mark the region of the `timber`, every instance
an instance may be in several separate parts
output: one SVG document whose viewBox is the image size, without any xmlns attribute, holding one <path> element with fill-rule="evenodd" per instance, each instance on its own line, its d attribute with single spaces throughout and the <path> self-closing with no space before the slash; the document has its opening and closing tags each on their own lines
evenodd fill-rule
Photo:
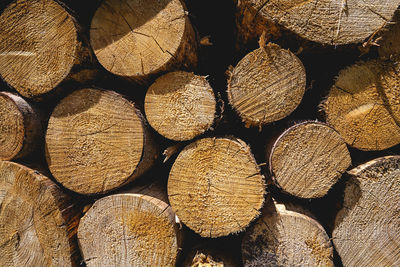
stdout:
<svg viewBox="0 0 400 267">
<path fill-rule="evenodd" d="M 0 161 L 0 205 L 0 256 L 2 266 L 78 266 L 80 255 L 76 240 L 76 233 L 80 215 L 80 207 L 54 183 L 46 177 L 33 170 L 18 164 L 6 161 Z"/>
<path fill-rule="evenodd" d="M 182 232 L 177 222 L 177 218 L 168 204 L 161 200 L 148 195 L 140 194 L 125 193 L 108 196 L 97 200 L 81 220 L 78 231 L 78 239 L 86 266 L 175 266 L 183 240 Z"/>
<path fill-rule="evenodd" d="M 276 185 L 288 193 L 301 198 L 312 198 L 323 197 L 338 180 L 351 164 L 350 154 L 343 139 L 334 129 L 323 123 L 309 121 L 294 125 L 282 133 L 275 142 L 269 154 L 269 167 L 274 181 Z"/>
<path fill-rule="evenodd" d="M 239 62 L 230 75 L 228 83 L 228 96 L 229 102 L 247 126 L 261 126 L 284 118 L 290 114 L 300 103 L 305 92 L 306 80 L 306 75 L 304 67 L 300 60 L 292 53 L 274 44 L 269 44 L 259 48 L 248 54 Z"/>
<path fill-rule="evenodd" d="M 335 227 L 332 235 L 334 244 L 342 260 L 344 266 L 396 266 L 400 264 L 400 246 L 399 242 L 400 224 L 400 219 L 399 215 L 400 207 L 400 156 L 387 156 L 370 161 L 355 168 L 348 172 L 350 177 L 345 186 L 343 206 L 337 215 L 335 222 Z"/>
<path fill-rule="evenodd" d="M 78 39 L 78 28 L 73 17 L 61 6 L 54 0 L 16 0 L 9 5 L 0 16 L 0 27 L 3 31 L 0 37 L 0 76 L 12 87 L 25 97 L 39 99 L 51 93 L 64 80 L 81 78 L 90 79 L 92 75 L 91 70 L 81 75 L 76 67 L 84 61 L 83 57 L 89 53 Z"/>
<path fill-rule="evenodd" d="M 159 133 L 169 139 L 179 141 L 183 141 L 192 139 L 210 129 L 214 121 L 216 110 L 216 100 L 212 89 L 205 77 L 186 72 L 180 71 L 178 72 L 171 72 L 160 77 L 149 88 L 146 94 L 145 103 L 145 111 L 146 117 L 150 125 Z"/>
<path fill-rule="evenodd" d="M 265 189 L 264 179 L 248 145 L 239 139 L 226 137 L 222 138 L 202 138 L 185 147 L 176 160 L 170 172 L 168 182 L 168 197 L 173 210 L 184 224 L 203 237 L 219 237 L 242 231 L 253 220 L 259 216 L 259 211 L 263 205 Z"/>
<path fill-rule="evenodd" d="M 279 204 L 269 201 L 264 209 L 264 213 L 246 233 L 242 242 L 242 255 L 244 266 L 329 266 L 334 267 L 332 259 L 333 255 L 333 248 L 330 240 L 323 227 L 315 220 L 303 213 L 287 209 L 284 204 Z"/>
<path fill-rule="evenodd" d="M 262 23 L 265 21 L 271 21 L 295 33 L 303 38 L 317 43 L 331 45 L 344 45 L 358 43 L 362 42 L 385 26 L 390 21 L 394 15 L 396 10 L 400 4 L 400 0 L 386 1 L 383 3 L 378 0 L 367 1 L 361 0 L 339 0 L 335 1 L 327 0 L 308 0 L 288 1 L 272 0 L 268 1 L 260 0 L 241 0 L 241 5 L 246 5 L 248 9 L 252 9 L 253 19 Z"/>
<path fill-rule="evenodd" d="M 344 139 L 347 144 L 361 150 L 384 150 L 400 143 L 400 100 L 398 96 L 400 87 L 400 76 L 398 75 L 400 67 L 396 59 L 392 61 L 378 59 L 357 63 L 341 71 L 336 81 L 322 105 L 326 118 L 326 122 L 332 126 Z"/>
<path fill-rule="evenodd" d="M 100 63 L 109 71 L 117 75 L 126 77 L 141 83 L 146 82 L 150 76 L 166 71 L 177 69 L 188 69 L 197 65 L 197 45 L 194 31 L 186 14 L 186 8 L 180 0 L 164 0 L 160 1 L 152 0 L 147 1 L 131 0 L 124 1 L 116 0 L 105 0 L 96 12 L 91 23 L 90 38 L 92 47 Z"/>
<path fill-rule="evenodd" d="M 16 94 L 7 92 L 0 92 L 0 160 L 10 160 L 25 157 L 38 150 L 41 144 L 41 140 L 43 137 L 43 128 L 40 115 L 36 109 L 24 99 Z"/>
<path fill-rule="evenodd" d="M 46 135 L 46 158 L 51 172 L 58 182 L 69 189 L 82 194 L 101 194 L 122 186 L 132 181 L 150 168 L 157 158 L 157 150 L 154 146 L 151 134 L 146 125 L 144 118 L 134 104 L 119 94 L 112 91 L 99 90 L 87 88 L 75 91 L 62 100 L 55 108 L 50 118 Z"/>
</svg>

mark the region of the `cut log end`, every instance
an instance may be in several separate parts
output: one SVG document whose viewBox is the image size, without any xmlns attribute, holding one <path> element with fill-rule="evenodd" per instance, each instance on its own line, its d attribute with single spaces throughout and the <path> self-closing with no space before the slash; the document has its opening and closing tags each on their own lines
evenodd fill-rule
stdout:
<svg viewBox="0 0 400 267">
<path fill-rule="evenodd" d="M 25 97 L 34 97 L 47 93 L 59 84 L 68 74 L 74 64 L 78 46 L 77 33 L 74 23 L 68 12 L 53 0 L 16 0 L 8 6 L 0 16 L 0 28 L 4 30 L 0 37 L 0 74 L 7 83 L 13 87 Z"/>
<path fill-rule="evenodd" d="M 2 92 L 0 95 L 0 160 L 8 160 L 12 159 L 19 154 L 21 150 L 23 145 L 25 132 L 23 115 L 14 101 L 9 97 L 7 93 Z"/>
<path fill-rule="evenodd" d="M 73 204 L 61 203 L 69 197 L 63 197 L 61 192 L 56 185 L 47 178 L 38 174 L 32 170 L 17 164 L 0 160 L 0 223 L 1 227 L 0 236 L 0 245 L 1 264 L 4 266 L 76 266 L 77 262 L 78 250 L 77 246 L 72 239 L 74 239 L 78 217 L 71 217 Z M 66 216 L 72 218 L 73 220 L 66 220 Z"/>
<path fill-rule="evenodd" d="M 381 150 L 389 148 L 400 143 L 400 97 L 399 92 L 400 78 L 397 74 L 399 70 L 398 64 L 387 61 L 372 60 L 364 63 L 359 63 L 341 71 L 335 85 L 331 88 L 330 92 L 323 105 L 325 111 L 327 123 L 333 126 L 341 135 L 344 139 L 346 143 L 361 150 Z"/>
<path fill-rule="evenodd" d="M 244 57 L 233 70 L 228 85 L 228 97 L 230 103 L 245 123 L 249 125 L 258 126 L 273 122 L 281 119 L 289 115 L 300 103 L 305 92 L 306 76 L 304 67 L 300 60 L 291 52 L 273 44 L 268 45 L 255 50 Z"/>
<path fill-rule="evenodd" d="M 264 214 L 246 233 L 242 241 L 242 255 L 244 266 L 325 266 L 333 267 L 333 249 L 329 238 L 322 226 L 315 220 L 303 214 L 293 211 L 286 210 L 283 204 L 273 204 L 272 202 L 268 205 L 275 205 L 272 209 Z"/>
<path fill-rule="evenodd" d="M 170 65 L 179 64 L 191 64 L 198 61 L 192 50 L 195 46 L 192 42 L 194 38 L 194 32 L 185 13 L 185 8 L 180 0 L 145 1 L 131 0 L 122 2 L 118 0 L 107 0 L 99 7 L 94 16 L 91 25 L 90 37 L 92 46 L 99 61 L 107 70 L 117 75 L 135 78 L 140 78 L 164 70 Z"/>
<path fill-rule="evenodd" d="M 27 156 L 38 148 L 41 143 L 40 140 L 42 133 L 42 126 L 40 120 L 40 115 L 36 113 L 32 106 L 19 96 L 15 94 L 7 92 L 0 92 L 0 160 L 8 160 L 20 158 Z"/>
<path fill-rule="evenodd" d="M 400 265 L 400 246 L 399 242 L 400 224 L 400 156 L 388 156 L 371 161 L 349 171 L 350 177 L 346 184 L 344 195 L 343 207 L 337 215 L 335 222 L 335 227 L 332 235 L 334 244 L 340 256 L 344 266 L 396 266 Z"/>
<path fill-rule="evenodd" d="M 306 1 L 302 0 L 292 1 L 287 1 L 273 0 L 269 1 L 253 0 L 241 0 L 249 4 L 253 9 L 257 10 L 258 15 L 266 19 L 274 21 L 304 38 L 319 43 L 333 45 L 341 45 L 361 42 L 382 28 L 393 16 L 400 3 L 400 0 L 387 1 L 384 5 L 378 0 L 369 1 L 368 3 L 363 0 L 351 0 L 335 1 L 335 3 L 329 0 L 314 0 Z"/>
<path fill-rule="evenodd" d="M 139 163 L 143 161 L 142 156 L 144 152 L 144 138 L 145 132 L 141 121 L 133 104 L 115 92 L 91 89 L 82 89 L 72 93 L 61 101 L 54 110 L 49 121 L 46 137 L 47 159 L 50 170 L 56 179 L 66 187 L 76 192 L 84 194 L 91 194 L 104 193 L 121 186 L 130 181 L 133 173 L 139 167 Z"/>
<path fill-rule="evenodd" d="M 260 174 L 260 170 L 249 148 L 243 141 L 229 138 L 204 138 L 189 145 L 180 153 L 171 170 L 168 182 L 168 194 L 171 206 L 183 223 L 203 237 L 218 237 L 241 231 L 254 219 L 258 216 L 263 203 L 265 190 L 264 177 Z"/>
<path fill-rule="evenodd" d="M 280 136 L 275 143 L 270 154 L 269 160 L 270 169 L 276 184 L 285 191 L 295 196 L 303 198 L 315 198 L 324 196 L 337 181 L 351 164 L 350 154 L 344 141 L 338 133 L 330 127 L 322 123 L 314 122 L 304 122 L 291 127 Z"/>
<path fill-rule="evenodd" d="M 85 263 L 89 266 L 164 266 L 174 266 L 181 246 L 182 238 L 178 225 L 176 223 L 176 218 L 170 207 L 164 202 L 149 196 L 138 194 L 119 194 L 106 197 L 99 200 L 94 204 L 81 220 L 78 232 L 78 239 Z"/>
<path fill-rule="evenodd" d="M 214 120 L 216 109 L 216 100 L 212 89 L 208 83 L 205 77 L 199 76 L 186 72 L 171 72 L 157 79 L 153 85 L 148 89 L 145 100 L 145 110 L 146 116 L 150 124 L 157 132 L 170 139 L 178 141 L 190 140 L 203 133 L 210 128 Z"/>
</svg>

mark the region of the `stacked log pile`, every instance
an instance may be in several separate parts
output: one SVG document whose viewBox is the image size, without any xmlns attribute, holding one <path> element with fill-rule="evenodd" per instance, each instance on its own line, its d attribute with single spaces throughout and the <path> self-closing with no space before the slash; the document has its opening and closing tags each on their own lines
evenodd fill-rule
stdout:
<svg viewBox="0 0 400 267">
<path fill-rule="evenodd" d="M 0 266 L 351 266 L 400 266 L 400 77 L 400 0 L 277 1 L 239 0 L 207 1 L 179 0 L 88 0 L 83 4 L 73 0 L 6 0 L 0 4 Z"/>
</svg>

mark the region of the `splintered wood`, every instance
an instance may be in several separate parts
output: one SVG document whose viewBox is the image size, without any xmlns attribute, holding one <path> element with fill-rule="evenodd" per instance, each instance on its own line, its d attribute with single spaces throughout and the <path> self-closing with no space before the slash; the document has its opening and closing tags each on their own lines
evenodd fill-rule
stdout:
<svg viewBox="0 0 400 267">
<path fill-rule="evenodd" d="M 78 238 L 80 247 L 87 266 L 175 266 L 176 260 L 182 244 L 182 234 L 176 221 L 175 215 L 172 211 L 168 204 L 156 198 L 140 194 L 117 194 L 97 200 L 81 220 L 78 232 Z"/>
<path fill-rule="evenodd" d="M 216 100 L 212 89 L 208 83 L 205 77 L 195 75 L 191 73 L 179 71 L 181 72 L 171 72 L 157 79 L 148 89 L 145 100 L 145 111 L 147 119 L 152 127 L 162 135 L 170 139 L 178 141 L 190 140 L 203 133 L 210 128 L 214 121 L 216 109 Z"/>
<path fill-rule="evenodd" d="M 14 88 L 21 94 L 26 97 L 33 97 L 42 95 L 54 89 L 69 73 L 74 64 L 78 48 L 77 32 L 73 20 L 63 7 L 52 0 L 17 0 L 8 6 L 0 16 L 0 28 L 3 32 L 0 35 L 0 74 L 6 82 Z"/>
<path fill-rule="evenodd" d="M 76 232 L 80 216 L 79 211 L 72 199 L 68 196 L 55 184 L 51 180 L 35 171 L 15 163 L 0 160 L 0 256 L 0 265 L 5 266 L 76 266 L 79 258 L 79 252 L 76 240 Z"/>
<path fill-rule="evenodd" d="M 350 155 L 345 143 L 339 134 L 330 127 L 322 123 L 314 122 L 304 122 L 291 127 L 279 136 L 269 154 L 269 163 L 271 174 L 275 183 L 285 191 L 295 196 L 303 198 L 310 198 L 323 197 L 328 191 L 338 180 L 350 165 L 351 161 Z"/>
<path fill-rule="evenodd" d="M 354 267 L 371 266 L 400 266 L 400 245 L 398 241 L 400 236 L 400 156 L 388 156 L 371 161 L 349 171 L 350 177 L 345 186 L 343 208 L 338 212 L 335 222 L 335 228 L 333 232 L 333 241 L 338 252 L 342 260 L 344 266 Z"/>
<path fill-rule="evenodd" d="M 100 63 L 109 71 L 115 74 L 132 78 L 138 81 L 146 79 L 149 75 L 172 68 L 188 68 L 197 64 L 196 46 L 194 32 L 187 16 L 185 8 L 180 0 L 150 0 L 146 1 L 132 0 L 123 1 L 117 0 L 105 0 L 94 15 L 91 25 L 90 37 L 93 49 Z"/>
<path fill-rule="evenodd" d="M 202 236 L 207 237 L 218 237 L 241 231 L 254 219 L 258 216 L 264 201 L 265 186 L 264 180 L 249 148 L 243 141 L 232 138 L 205 138 L 197 141 L 185 147 L 176 160 L 171 170 L 168 181 L 168 195 L 172 208 L 183 223 Z"/>
<path fill-rule="evenodd" d="M 145 130 L 133 104 L 115 92 L 91 89 L 83 89 L 74 92 L 62 100 L 54 110 L 49 121 L 46 137 L 47 162 L 50 170 L 56 179 L 64 186 L 76 192 L 87 194 L 103 193 L 119 187 L 134 179 L 133 174 L 146 161 L 142 157 L 146 148 L 144 148 Z"/>
<path fill-rule="evenodd" d="M 259 126 L 279 120 L 287 116 L 300 104 L 305 90 L 306 80 L 306 76 L 304 67 L 300 60 L 291 52 L 273 44 L 269 44 L 246 55 L 238 64 L 230 75 L 228 83 L 228 95 L 229 101 L 232 106 L 237 112 L 247 126 Z"/>
</svg>

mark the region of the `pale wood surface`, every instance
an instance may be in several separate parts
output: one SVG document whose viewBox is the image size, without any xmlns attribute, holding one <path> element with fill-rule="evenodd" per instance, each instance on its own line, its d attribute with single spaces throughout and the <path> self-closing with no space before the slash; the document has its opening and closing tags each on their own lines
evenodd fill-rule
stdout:
<svg viewBox="0 0 400 267">
<path fill-rule="evenodd" d="M 203 237 L 218 237 L 241 231 L 253 220 L 259 215 L 259 211 L 263 204 L 265 189 L 264 179 L 248 145 L 238 139 L 225 137 L 227 138 L 206 138 L 198 140 L 184 148 L 173 165 L 168 180 L 168 195 L 172 208 L 183 223 Z"/>
<path fill-rule="evenodd" d="M 366 266 L 400 266 L 400 245 L 399 243 L 400 233 L 400 156 L 387 156 L 373 160 L 349 171 L 351 178 L 347 181 L 344 193 L 344 200 L 343 207 L 337 215 L 333 235 L 333 241 L 344 266 L 350 267 L 355 266 L 359 267 Z"/>
</svg>

